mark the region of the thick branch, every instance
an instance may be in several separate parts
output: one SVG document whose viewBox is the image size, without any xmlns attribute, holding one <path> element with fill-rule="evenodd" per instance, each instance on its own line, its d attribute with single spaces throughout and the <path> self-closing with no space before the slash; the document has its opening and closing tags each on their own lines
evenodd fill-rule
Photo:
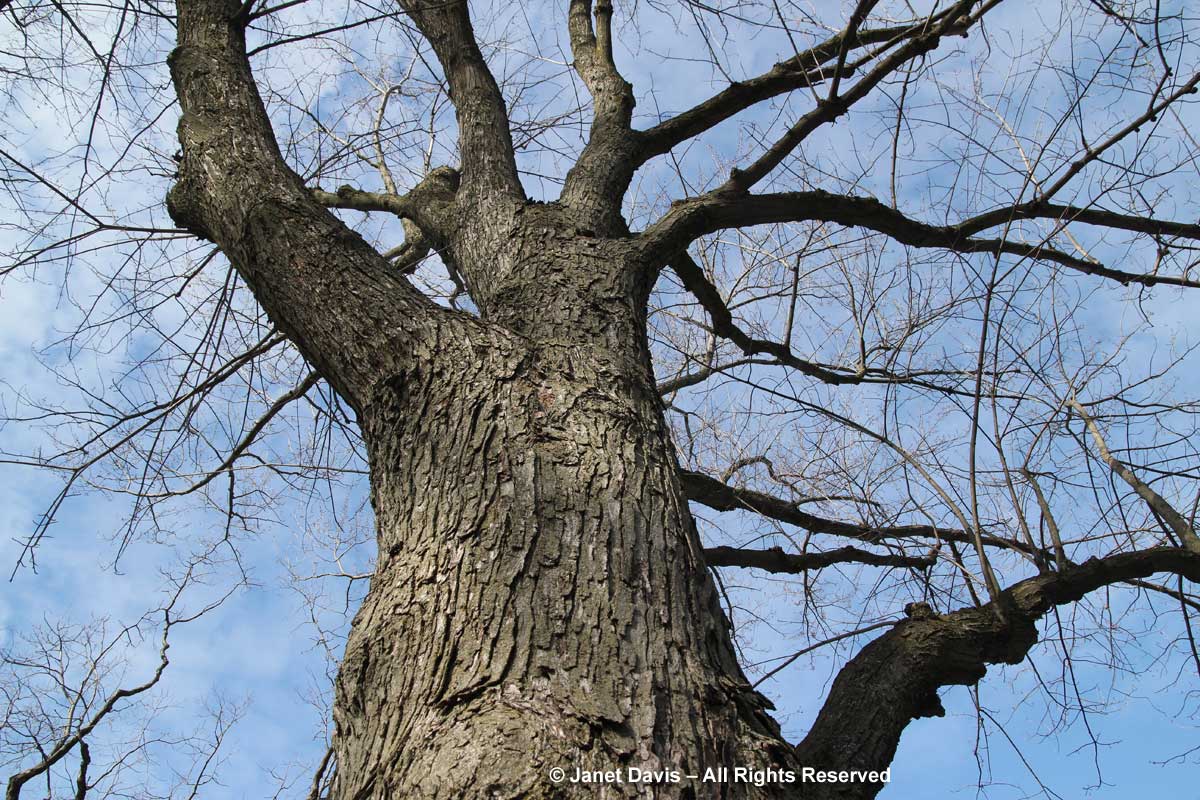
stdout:
<svg viewBox="0 0 1200 800">
<path fill-rule="evenodd" d="M 88 769 L 91 763 L 90 748 L 86 740 L 80 741 L 80 763 L 76 779 L 74 800 L 85 800 L 87 792 L 89 788 L 88 779 Z"/>
<path fill-rule="evenodd" d="M 404 218 L 402 222 L 405 238 L 401 244 L 384 252 L 383 256 L 391 261 L 401 273 L 407 275 L 412 273 L 429 254 L 433 248 L 431 240 L 417 224 L 410 219 Z"/>
<path fill-rule="evenodd" d="M 802 88 L 816 86 L 832 77 L 853 74 L 857 65 L 844 63 L 845 53 L 873 45 L 884 45 L 883 50 L 928 31 L 929 25 L 943 21 L 948 11 L 918 23 L 864 30 L 853 27 L 783 61 L 764 74 L 732 84 L 709 99 L 644 131 L 630 131 L 628 113 L 633 108 L 633 93 L 623 94 L 628 86 L 613 69 L 600 96 L 592 85 L 601 82 L 588 76 L 595 72 L 580 55 L 595 45 L 584 9 L 591 3 L 573 0 L 571 16 L 572 41 L 577 65 L 597 104 L 597 116 L 589 142 L 567 180 L 562 199 L 581 207 L 603 205 L 599 202 L 607 198 L 601 217 L 605 219 L 620 211 L 620 202 L 636 170 L 651 159 L 670 151 L 673 147 L 716 126 L 739 113 L 773 97 Z M 828 64 L 837 58 L 843 63 L 834 68 Z M 611 120 L 604 128 L 599 124 L 602 119 Z M 604 116 L 601 112 L 601 104 L 608 104 Z M 877 52 L 863 58 L 868 62 Z"/>
<path fill-rule="evenodd" d="M 597 128 L 615 127 L 628 131 L 634 101 L 631 87 L 621 76 L 615 64 L 612 43 L 612 24 L 613 8 L 611 0 L 597 0 L 594 4 L 595 26 L 591 19 L 593 0 L 570 0 L 568 26 L 575 68 L 593 98 L 593 135 Z"/>
<path fill-rule="evenodd" d="M 768 572 L 794 574 L 842 563 L 856 563 L 874 566 L 926 569 L 935 563 L 936 557 L 931 555 L 920 557 L 892 553 L 880 554 L 849 546 L 830 551 L 795 554 L 785 552 L 782 548 L 776 547 L 765 550 L 757 550 L 718 546 L 704 549 L 706 564 L 716 567 L 737 567 L 761 569 Z"/>
<path fill-rule="evenodd" d="M 972 238 L 969 233 L 987 226 L 998 212 L 970 219 L 958 225 L 936 226 L 914 220 L 872 198 L 815 191 L 749 195 L 735 192 L 716 192 L 676 203 L 669 212 L 641 235 L 650 261 L 667 262 L 696 238 L 721 229 L 773 223 L 813 220 L 863 228 L 887 235 L 898 243 L 921 248 L 939 248 L 964 253 L 1000 253 L 1051 262 L 1091 275 L 1148 286 L 1160 284 L 1200 287 L 1200 281 L 1193 278 L 1132 273 L 1111 269 L 1092 260 L 1077 257 L 1048 246 L 1001 239 Z M 1027 215 L 1048 216 L 1059 209 L 1079 220 L 1102 224 L 1101 220 L 1115 222 L 1124 229 L 1156 231 L 1200 239 L 1200 225 L 1175 222 L 1136 222 L 1132 217 L 1045 204 L 1026 210 Z"/>
<path fill-rule="evenodd" d="M 401 274 L 409 274 L 433 247 L 445 248 L 456 217 L 453 205 L 460 182 L 460 176 L 457 170 L 447 167 L 440 167 L 433 170 L 416 186 L 405 194 L 366 192 L 344 184 L 334 193 L 314 189 L 310 191 L 316 201 L 327 207 L 356 210 L 365 212 L 380 211 L 391 213 L 401 218 L 406 238 L 402 245 L 383 254 Z"/>
<path fill-rule="evenodd" d="M 777 64 L 767 73 L 733 84 L 707 100 L 645 131 L 631 131 L 630 120 L 634 102 L 632 88 L 620 75 L 611 54 L 611 1 L 595 2 L 595 27 L 591 20 L 592 0 L 571 0 L 568 22 L 575 67 L 593 98 L 594 116 L 588 142 L 566 180 L 561 200 L 585 214 L 586 223 L 608 233 L 620 233 L 620 203 L 636 170 L 648 161 L 671 150 L 675 146 L 768 99 L 801 88 L 816 86 L 832 77 L 853 74 L 857 65 L 844 63 L 848 52 L 881 43 L 885 47 L 863 58 L 865 62 L 906 39 L 928 34 L 930 26 L 944 22 L 953 9 L 916 23 L 860 31 L 857 24 L 819 44 Z M 837 58 L 837 67 L 828 65 Z"/>
<path fill-rule="evenodd" d="M 631 129 L 632 111 L 635 103 L 632 86 L 620 75 L 614 60 L 612 42 L 612 22 L 613 8 L 611 0 L 597 0 L 594 4 L 595 25 L 592 21 L 593 2 L 589 0 L 571 0 L 568 23 L 575 68 L 591 95 L 593 103 L 593 119 L 587 143 L 566 178 L 560 201 L 582 215 L 581 222 L 606 235 L 625 231 L 621 211 L 622 198 L 637 165 L 632 157 L 634 141 Z"/>
<path fill-rule="evenodd" d="M 405 194 L 368 192 L 346 185 L 340 186 L 334 194 L 318 189 L 311 190 L 311 194 L 318 202 L 327 207 L 356 210 L 365 212 L 385 211 L 402 218 L 417 221 L 424 229 L 439 232 L 451 223 L 451 208 L 461 181 L 459 172 L 453 168 L 444 166 L 433 169 L 415 186 Z"/>
<path fill-rule="evenodd" d="M 524 200 L 524 193 L 519 180 L 506 107 L 498 86 L 480 51 L 471 22 L 466 0 L 400 0 L 401 7 L 407 12 L 430 43 L 445 73 L 458 124 L 465 202 L 487 204 L 496 197 Z"/>
<path fill-rule="evenodd" d="M 1011 206 L 1002 206 L 958 223 L 954 228 L 963 236 L 970 236 L 988 228 L 1001 226 L 1018 219 L 1050 219 L 1063 223 L 1076 222 L 1158 236 L 1175 236 L 1200 240 L 1200 224 L 1162 220 L 1144 216 L 1123 214 L 1102 209 L 1077 207 L 1035 200 Z"/>
<path fill-rule="evenodd" d="M 775 520 L 792 524 L 814 533 L 834 535 L 871 542 L 887 539 L 921 538 L 966 543 L 974 543 L 974 537 L 966 531 L 926 525 L 875 526 L 851 523 L 817 516 L 801 510 L 795 503 L 750 489 L 732 487 L 704 473 L 681 470 L 679 474 L 680 483 L 687 497 L 717 511 L 747 510 Z M 1030 547 L 1019 542 L 986 535 L 981 538 L 985 545 L 1030 552 Z"/>
<path fill-rule="evenodd" d="M 282 159 L 246 58 L 244 32 L 236 17 L 242 6 L 230 0 L 189 0 L 178 5 L 178 45 L 168 60 L 182 110 L 179 131 L 182 153 L 179 180 L 170 193 L 167 206 L 176 222 L 219 245 L 274 322 L 294 341 L 306 357 L 351 404 L 360 406 L 379 378 L 395 372 L 397 362 L 440 337 L 435 329 L 448 314 L 416 291 L 390 264 L 316 201 Z"/>
<path fill-rule="evenodd" d="M 335 192 L 329 192 L 318 188 L 311 190 L 311 195 L 317 202 L 326 207 L 354 210 L 366 212 L 385 211 L 402 218 L 411 218 L 420 207 L 406 195 L 370 192 L 357 189 L 349 185 L 343 185 Z"/>
<path fill-rule="evenodd" d="M 777 166 L 802 142 L 816 130 L 845 114 L 852 106 L 871 92 L 878 84 L 898 70 L 906 63 L 936 49 L 944 36 L 955 34 L 966 35 L 965 31 L 1002 0 L 989 0 L 971 17 L 966 16 L 978 0 L 960 0 L 930 22 L 924 29 L 875 65 L 868 73 L 842 94 L 826 98 L 805 114 L 757 160 L 743 169 L 734 169 L 723 189 L 743 191 L 760 181 Z"/>
<path fill-rule="evenodd" d="M 708 366 L 703 366 L 689 372 L 682 373 L 658 383 L 656 389 L 659 394 L 665 396 L 685 388 L 699 384 L 713 376 L 741 366 L 750 365 L 767 365 L 776 364 L 775 360 L 767 359 L 743 358 L 725 363 Z"/>
<path fill-rule="evenodd" d="M 326 750 L 314 776 L 306 800 L 320 800 L 325 781 L 326 773 L 335 753 L 332 743 Z"/>
<path fill-rule="evenodd" d="M 1118 582 L 1143 578 L 1166 571 L 1200 582 L 1200 555 L 1179 548 L 1163 548 L 1092 559 L 1063 573 L 1047 573 L 1023 581 L 1005 591 L 998 601 L 940 616 L 921 609 L 867 646 L 840 671 L 810 732 L 797 748 L 798 762 L 820 769 L 849 770 L 882 770 L 892 761 L 901 732 L 914 719 L 945 714 L 937 693 L 943 685 L 973 685 L 985 675 L 987 664 L 1016 664 L 1023 660 L 1038 638 L 1035 622 L 1053 606 L 1074 602 L 1090 592 Z M 879 784 L 838 784 L 819 797 L 860 798 L 875 797 Z"/>
<path fill-rule="evenodd" d="M 833 75 L 827 64 L 836 58 L 843 48 L 850 50 L 909 38 L 926 29 L 927 23 L 923 21 L 911 25 L 895 26 L 857 31 L 848 39 L 844 31 L 775 65 L 770 71 L 756 77 L 734 83 L 705 101 L 638 134 L 639 145 L 637 155 L 639 164 L 667 152 L 677 145 L 710 129 L 758 103 L 788 92 L 817 85 Z"/>
</svg>

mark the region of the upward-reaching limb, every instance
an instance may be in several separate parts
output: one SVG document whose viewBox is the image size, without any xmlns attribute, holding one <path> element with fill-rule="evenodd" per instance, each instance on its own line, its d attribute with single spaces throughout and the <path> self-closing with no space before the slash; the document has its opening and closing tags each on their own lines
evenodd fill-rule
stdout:
<svg viewBox="0 0 1200 800">
<path fill-rule="evenodd" d="M 604 228 L 618 221 L 622 198 L 636 170 L 652 159 L 756 105 L 783 94 L 830 81 L 836 90 L 840 79 L 887 55 L 842 97 L 829 94 L 805 120 L 810 127 L 817 127 L 841 114 L 901 64 L 936 47 L 942 36 L 962 33 L 985 12 L 966 19 L 962 13 L 974 3 L 966 1 L 908 24 L 861 28 L 869 9 L 865 7 L 843 31 L 782 61 L 763 74 L 734 83 L 704 101 L 645 130 L 632 130 L 633 90 L 616 68 L 612 50 L 612 3 L 572 0 L 569 12 L 569 28 L 574 64 L 593 99 L 593 120 L 586 146 L 567 177 L 561 199 L 587 215 L 589 224 Z M 873 48 L 852 62 L 849 55 L 867 48 Z"/>
<path fill-rule="evenodd" d="M 517 173 L 508 117 L 498 85 L 486 64 L 475 37 L 466 0 L 401 0 L 401 5 L 430 43 L 445 73 L 459 128 L 463 201 L 480 208 L 501 199 L 525 199 Z"/>
<path fill-rule="evenodd" d="M 632 156 L 635 140 L 630 124 L 634 101 L 632 88 L 619 73 L 614 60 L 612 42 L 612 21 L 613 9 L 611 0 L 600 0 L 594 4 L 595 24 L 592 20 L 593 4 L 590 0 L 571 0 L 568 24 L 575 69 L 587 87 L 593 102 L 593 119 L 588 140 L 579 158 L 568 174 L 561 198 L 563 203 L 582 213 L 589 224 L 608 232 L 617 232 L 625 227 L 621 217 L 621 201 L 637 163 Z"/>
<path fill-rule="evenodd" d="M 338 391 L 352 404 L 361 405 L 374 384 L 397 367 L 397 360 L 431 347 L 448 314 L 416 291 L 376 251 L 317 202 L 283 160 L 247 61 L 241 5 L 229 0 L 187 0 L 179 4 L 178 44 L 169 61 L 183 114 L 179 126 L 182 155 L 178 181 L 169 196 L 169 209 L 177 223 L 218 244 L 241 274 L 264 309 Z"/>
</svg>

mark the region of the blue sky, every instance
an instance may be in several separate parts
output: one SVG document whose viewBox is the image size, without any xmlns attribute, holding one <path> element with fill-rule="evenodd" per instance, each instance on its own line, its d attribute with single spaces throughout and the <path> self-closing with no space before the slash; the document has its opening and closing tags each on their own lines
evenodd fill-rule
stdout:
<svg viewBox="0 0 1200 800">
<path fill-rule="evenodd" d="M 270 798 L 282 781 L 301 797 L 324 750 L 329 662 L 364 584 L 335 577 L 296 580 L 297 576 L 362 572 L 370 555 L 362 476 L 342 474 L 307 500 L 284 491 L 286 479 L 248 467 L 238 480 L 259 514 L 234 536 L 248 583 L 211 614 L 177 630 L 154 724 L 173 731 L 204 722 L 204 706 L 220 697 L 246 708 L 223 748 L 222 787 L 207 787 L 211 797 Z M 1157 764 L 1197 745 L 1195 681 L 1180 653 L 1178 609 L 1163 601 L 1126 616 L 1128 665 L 1116 678 L 1083 641 L 1073 680 L 1109 707 L 1089 716 L 1106 784 L 1100 788 L 1083 724 L 1047 738 L 1055 713 L 1030 666 L 991 669 L 978 694 L 993 719 L 982 751 L 971 693 L 960 686 L 943 691 L 947 718 L 916 721 L 904 734 L 884 798 L 976 796 L 979 752 L 990 799 L 1038 796 L 1038 785 L 997 726 L 1001 723 L 1043 782 L 1064 797 L 1118 798 L 1140 790 L 1178 798 L 1200 796 L 1192 779 L 1198 756 Z M 1000 115 L 1030 142 L 1049 127 L 1073 84 L 1053 69 L 1025 79 L 1009 67 L 1035 57 L 1077 65 L 1082 74 L 1121 34 L 1106 29 L 1098 45 L 1074 45 L 1096 22 L 1052 7 L 1009 4 L 994 14 L 987 53 L 971 50 L 938 66 L 938 87 L 913 87 L 898 196 L 903 208 L 933 220 L 979 210 L 980 196 L 997 202 L 1020 185 Z M 133 622 L 158 602 L 166 573 L 224 534 L 220 486 L 208 487 L 150 526 L 144 518 L 127 550 L 119 548 L 129 502 L 105 490 L 130 479 L 126 463 L 96 478 L 97 486 L 68 499 L 38 551 L 38 570 L 20 569 L 0 593 L 5 646 L 48 620 Z M 103 291 L 108 274 L 154 262 L 120 249 L 77 255 L 74 267 L 42 259 L 0 283 L 0 351 L 6 415 L 28 413 L 14 392 L 75 408 L 82 398 L 61 376 L 71 376 L 115 404 L 146 402 L 162 393 L 177 359 L 114 382 L 112 378 L 159 345 L 155 332 L 116 322 L 91 334 L 89 351 L 77 352 L 60 343 L 101 294 L 100 313 L 119 313 L 134 284 Z M 299 127 L 291 154 L 301 167 L 320 162 L 313 119 L 328 126 L 333 136 L 364 129 L 375 107 L 342 100 L 367 84 L 411 74 L 401 37 L 354 34 L 346 48 L 319 46 L 274 49 L 255 61 L 276 121 Z M 1173 289 L 1140 298 L 1136 291 L 1068 277 L 1028 301 L 1034 315 L 1063 302 L 1078 302 L 1080 335 L 1070 355 L 1080 361 L 1121 344 L 1125 372 L 1138 376 L 1197 339 L 1194 299 Z M 694 58 L 699 36 L 689 15 L 642 4 L 634 21 L 623 18 L 618 62 L 639 93 L 638 118 L 686 107 L 723 85 L 720 71 Z M 576 95 L 566 68 L 565 26 L 557 3 L 508 4 L 479 29 L 501 78 L 532 73 L 545 81 L 522 91 L 522 119 L 568 111 Z M 895 86 L 865 102 L 861 111 L 804 144 L 804 164 L 779 171 L 777 187 L 815 186 L 886 197 Z M 739 437 L 703 439 L 708 466 L 758 448 L 787 458 L 827 440 L 800 414 L 750 422 L 752 411 L 779 411 L 763 393 L 729 380 L 712 393 L 681 396 L 677 404 L 734 425 Z M 71 183 L 80 179 L 77 159 L 87 104 L 54 103 L 18 85 L 1 140 L 5 149 Z M 812 638 L 797 590 L 751 572 L 727 570 L 749 661 L 787 655 Z M 94 142 L 97 163 L 154 163 L 169 169 L 174 117 L 169 109 L 140 140 L 156 152 L 121 156 L 125 136 L 169 100 L 164 68 L 144 84 L 127 83 L 112 89 L 136 114 L 110 108 Z M 690 192 L 723 179 L 728 166 L 806 107 L 800 95 L 724 126 L 677 153 Z M 196 445 L 177 468 L 211 465 L 248 424 L 222 419 L 247 394 L 259 409 L 296 383 L 294 358 L 284 353 L 218 396 L 196 418 L 211 445 Z M 827 648 L 800 660 L 762 686 L 793 741 L 808 728 L 836 667 L 874 633 L 843 649 Z M 62 484 L 57 473 L 0 464 L 0 512 L 8 534 L 0 544 L 0 563 L 7 571 L 18 560 L 19 544 Z M 848 626 L 896 617 L 910 586 L 891 574 L 879 598 L 863 597 L 881 572 L 862 568 L 817 582 L 834 604 L 830 624 Z M 428 148 L 434 165 L 454 161 L 452 114 L 446 106 L 432 116 L 439 135 L 429 144 L 420 97 L 399 96 L 391 107 L 412 129 L 398 134 L 392 166 L 401 184 L 412 184 Z M 764 72 L 790 48 L 781 31 L 734 26 L 712 29 L 719 63 L 733 77 Z M 96 208 L 168 224 L 158 202 L 167 183 L 144 169 L 115 177 L 87 195 Z M 819 275 L 812 284 L 814 318 L 797 343 L 830 360 L 844 355 L 844 303 Z M 218 291 L 225 276 L 217 268 L 149 316 L 159 330 L 182 326 L 184 341 L 201 336 L 207 292 Z M 521 152 L 527 188 L 534 197 L 550 197 L 579 127 Z M 281 461 L 316 451 L 320 434 L 316 414 L 300 405 L 270 428 L 263 450 Z M 674 164 L 661 159 L 641 173 L 627 200 L 639 219 L 660 210 L 681 191 Z M 903 430 L 908 442 L 961 435 L 963 417 L 952 410 L 935 419 L 927 399 L 911 398 Z M 835 392 L 802 386 L 803 398 L 849 411 L 866 424 L 884 423 L 884 391 Z M 1137 109 L 1137 101 L 1111 86 L 1092 91 L 1080 123 L 1090 136 Z M 701 511 L 707 540 L 740 543 L 778 534 L 758 521 Z M 1194 219 L 1196 180 L 1190 167 L 1180 177 L 1156 182 L 1164 217 Z M 4 452 L 51 452 L 56 443 L 35 426 L 9 423 L 0 432 Z M 973 87 L 981 98 L 1016 96 L 1026 99 L 990 118 L 968 102 L 941 111 L 944 97 Z M 1064 488 L 1057 497 L 1063 517 L 1093 530 L 1104 517 Z M 904 500 L 883 478 L 893 461 L 860 450 L 848 464 L 881 481 L 885 498 Z M 951 353 L 970 350 L 975 333 L 964 316 L 929 345 Z M 261 332 L 252 307 L 243 301 L 230 320 L 229 348 Z M 384 247 L 399 240 L 397 224 L 353 214 L 346 218 Z M 200 605 L 241 579 L 227 561 L 189 600 Z M 130 645 L 129 678 L 136 679 L 154 666 L 154 638 Z M 1123 259 L 1146 258 L 1118 237 L 1092 241 L 1083 244 Z M 1184 360 L 1171 396 L 1195 397 L 1192 360 Z M 1032 656 L 1043 679 L 1062 664 L 1050 642 Z M 733 280 L 749 256 L 716 243 L 728 261 L 718 274 Z M 379 179 L 368 166 L 351 163 L 340 173 L 372 189 Z M 780 327 L 778 307 L 765 303 L 748 308 L 767 329 Z M 1168 163 L 1175 149 L 1146 132 L 1147 154 Z M 911 274 L 950 282 L 936 262 L 915 260 Z M 0 252 L 25 243 L 20 230 L 0 227 Z M 141 42 L 161 63 L 169 30 Z M 1065 26 L 1065 33 L 1038 45 L 1032 33 L 1046 26 Z M 1101 169 L 1078 193 L 1113 189 Z M 759 370 L 753 380 L 788 389 L 788 378 Z M 427 286 L 446 288 L 434 264 L 417 276 Z M 107 735 L 118 740 L 138 715 L 133 708 Z M 362 467 L 339 446 L 335 463 Z M 54 220 L 47 235 L 62 235 L 71 222 Z M 118 22 L 109 16 L 96 29 L 111 36 Z M 1196 119 L 1190 108 L 1185 119 L 1161 123 L 1189 128 Z M 167 762 L 152 768 L 156 780 L 169 780 Z M 292 12 L 298 19 L 318 13 L 311 3 Z M 1195 52 L 1180 48 L 1183 67 L 1196 63 Z M 883 260 L 903 257 L 886 248 L 873 255 Z M 1113 606 L 1130 600 L 1127 591 L 1112 594 Z M 776 622 L 753 625 L 750 610 Z M 1063 449 L 1046 455 L 1075 465 Z M 907 302 L 881 291 L 902 312 Z"/>
</svg>

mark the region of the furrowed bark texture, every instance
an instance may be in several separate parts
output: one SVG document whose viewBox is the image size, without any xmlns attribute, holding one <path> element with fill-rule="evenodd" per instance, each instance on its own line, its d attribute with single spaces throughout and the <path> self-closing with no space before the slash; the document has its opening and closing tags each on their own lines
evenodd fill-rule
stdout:
<svg viewBox="0 0 1200 800">
<path fill-rule="evenodd" d="M 370 595 L 355 622 L 337 693 L 338 797 L 595 797 L 596 787 L 551 783 L 550 769 L 701 769 L 718 764 L 785 764 L 791 754 L 736 664 L 721 610 L 677 481 L 675 461 L 649 367 L 641 310 L 646 288 L 630 281 L 621 243 L 579 236 L 556 208 L 531 206 L 515 229 L 512 272 L 484 311 L 516 333 L 512 344 L 480 349 L 476 355 L 398 374 L 378 390 L 364 413 L 381 553 Z M 656 788 L 660 797 L 719 797 L 719 786 L 697 794 L 689 783 Z M 646 786 L 610 784 L 608 797 L 649 796 Z"/>
<path fill-rule="evenodd" d="M 390 265 L 318 204 L 281 159 L 246 61 L 237 3 L 194 0 L 180 4 L 180 45 L 170 59 L 183 110 L 181 177 L 169 200 L 174 218 L 220 245 L 271 316 L 356 409 L 368 448 L 379 545 L 378 571 L 353 629 L 336 689 L 336 798 L 592 797 L 593 787 L 554 784 L 549 769 L 700 769 L 717 764 L 787 764 L 791 752 L 739 669 L 682 491 L 649 363 L 644 318 L 649 277 L 626 240 L 602 239 L 576 227 L 578 213 L 509 196 L 507 180 L 486 181 L 471 172 L 494 167 L 488 160 L 465 163 L 456 216 L 435 232 L 470 283 L 483 320 L 453 314 L 424 300 Z M 467 24 L 452 8 L 431 7 L 414 15 L 425 25 L 449 29 Z M 487 85 L 468 63 L 458 84 L 461 94 Z M 659 797 L 717 797 L 681 785 L 663 788 Z M 611 786 L 610 796 L 645 796 L 645 788 L 627 783 Z"/>
</svg>

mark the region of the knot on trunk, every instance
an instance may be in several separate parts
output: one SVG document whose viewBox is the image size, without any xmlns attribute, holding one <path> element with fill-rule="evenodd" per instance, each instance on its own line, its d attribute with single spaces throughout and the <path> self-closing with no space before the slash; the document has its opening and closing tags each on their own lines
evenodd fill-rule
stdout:
<svg viewBox="0 0 1200 800">
<path fill-rule="evenodd" d="M 167 194 L 166 203 L 168 214 L 174 223 L 179 227 L 207 241 L 213 241 L 213 235 L 203 221 L 201 210 L 195 199 L 196 193 L 191 190 L 186 179 L 180 178 Z"/>
</svg>

